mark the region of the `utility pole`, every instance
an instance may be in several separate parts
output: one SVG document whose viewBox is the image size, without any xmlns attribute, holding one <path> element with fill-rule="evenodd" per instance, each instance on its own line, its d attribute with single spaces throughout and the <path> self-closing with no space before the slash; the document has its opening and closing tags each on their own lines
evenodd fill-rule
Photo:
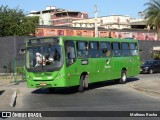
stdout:
<svg viewBox="0 0 160 120">
<path fill-rule="evenodd" d="M 68 23 L 68 27 L 70 27 L 70 21 L 68 11 L 65 10 L 66 14 L 67 14 L 68 20 L 67 19 Z"/>
<path fill-rule="evenodd" d="M 95 37 L 98 37 L 98 32 L 97 19 L 97 13 L 98 13 L 97 9 L 97 5 L 95 5 L 94 8 L 95 20 Z"/>
</svg>

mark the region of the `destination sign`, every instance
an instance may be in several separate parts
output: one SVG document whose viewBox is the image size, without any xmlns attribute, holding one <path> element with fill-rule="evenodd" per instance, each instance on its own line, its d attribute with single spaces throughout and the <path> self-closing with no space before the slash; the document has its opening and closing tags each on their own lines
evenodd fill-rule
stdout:
<svg viewBox="0 0 160 120">
<path fill-rule="evenodd" d="M 39 45 L 47 43 L 50 44 L 58 44 L 59 42 L 59 41 L 58 37 L 49 37 L 45 38 L 41 38 L 29 39 L 28 42 L 29 47 L 30 46 L 35 45 Z"/>
</svg>

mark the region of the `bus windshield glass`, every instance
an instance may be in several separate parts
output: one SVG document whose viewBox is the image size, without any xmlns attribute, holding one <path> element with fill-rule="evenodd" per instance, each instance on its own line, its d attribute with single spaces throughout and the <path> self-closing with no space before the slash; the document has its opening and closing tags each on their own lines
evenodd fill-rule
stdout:
<svg viewBox="0 0 160 120">
<path fill-rule="evenodd" d="M 30 71 L 41 72 L 45 71 L 47 72 L 51 72 L 55 70 L 60 69 L 63 63 L 62 60 L 62 49 L 60 45 L 53 45 L 49 44 L 49 45 L 36 46 L 28 47 L 27 54 L 27 58 L 28 58 L 26 62 L 26 66 L 29 72 Z"/>
</svg>

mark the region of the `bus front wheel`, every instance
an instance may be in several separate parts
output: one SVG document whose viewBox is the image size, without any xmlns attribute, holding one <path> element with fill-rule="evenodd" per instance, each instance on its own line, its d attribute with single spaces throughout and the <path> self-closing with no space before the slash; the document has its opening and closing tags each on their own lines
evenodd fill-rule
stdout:
<svg viewBox="0 0 160 120">
<path fill-rule="evenodd" d="M 81 75 L 80 80 L 80 84 L 78 88 L 79 93 L 80 92 L 84 92 L 84 90 L 88 88 L 88 75 Z"/>
<path fill-rule="evenodd" d="M 120 84 L 125 84 L 127 80 L 127 78 L 126 71 L 124 70 L 122 70 L 121 75 L 121 77 L 119 81 Z"/>
</svg>

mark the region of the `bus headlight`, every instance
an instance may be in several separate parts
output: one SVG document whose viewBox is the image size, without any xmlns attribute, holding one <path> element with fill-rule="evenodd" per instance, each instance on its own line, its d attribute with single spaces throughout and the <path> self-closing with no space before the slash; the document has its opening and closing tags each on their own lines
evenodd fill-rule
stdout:
<svg viewBox="0 0 160 120">
<path fill-rule="evenodd" d="M 48 76 L 47 79 L 53 79 L 53 77 L 52 76 Z"/>
<path fill-rule="evenodd" d="M 33 78 L 32 77 L 28 75 L 27 78 L 29 79 Z"/>
</svg>

